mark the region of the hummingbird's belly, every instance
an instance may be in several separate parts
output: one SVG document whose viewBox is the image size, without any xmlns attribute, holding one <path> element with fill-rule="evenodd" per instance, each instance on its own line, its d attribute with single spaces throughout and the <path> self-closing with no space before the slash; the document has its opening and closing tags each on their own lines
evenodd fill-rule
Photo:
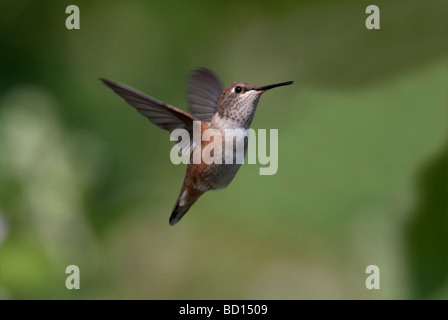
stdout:
<svg viewBox="0 0 448 320">
<path fill-rule="evenodd" d="M 234 178 L 236 174 L 241 166 L 241 164 L 215 164 L 211 170 L 211 174 L 208 178 L 207 184 L 210 189 L 221 189 L 227 187 Z"/>
<path fill-rule="evenodd" d="M 217 163 L 216 161 L 211 162 L 207 161 L 208 164 L 202 163 L 197 165 L 195 172 L 197 173 L 198 177 L 196 184 L 196 188 L 201 191 L 221 189 L 227 187 L 234 178 L 242 164 L 247 150 L 247 136 L 240 142 L 243 142 L 243 148 L 237 147 L 236 143 L 226 144 L 223 140 L 222 148 L 213 148 L 213 154 L 214 160 L 221 160 Z M 193 152 L 196 157 L 204 160 L 204 156 L 208 156 L 209 153 L 204 152 L 202 148 L 196 147 Z M 226 155 L 230 155 L 230 159 L 226 159 Z M 202 147 L 207 145 L 203 143 Z"/>
</svg>

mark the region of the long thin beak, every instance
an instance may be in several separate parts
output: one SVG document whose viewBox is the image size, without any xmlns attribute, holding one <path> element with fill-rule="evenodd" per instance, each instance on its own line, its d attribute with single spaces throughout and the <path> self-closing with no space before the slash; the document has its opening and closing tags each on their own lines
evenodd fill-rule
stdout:
<svg viewBox="0 0 448 320">
<path fill-rule="evenodd" d="M 293 81 L 286 81 L 288 82 L 284 82 L 270 85 L 263 86 L 255 90 L 261 91 L 264 91 L 281 86 L 289 85 L 293 84 Z"/>
</svg>

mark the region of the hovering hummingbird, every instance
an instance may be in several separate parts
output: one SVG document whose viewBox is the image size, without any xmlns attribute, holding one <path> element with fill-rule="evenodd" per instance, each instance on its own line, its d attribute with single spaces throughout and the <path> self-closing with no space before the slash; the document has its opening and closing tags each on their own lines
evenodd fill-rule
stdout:
<svg viewBox="0 0 448 320">
<path fill-rule="evenodd" d="M 193 134 L 193 121 L 200 121 L 202 133 L 209 128 L 218 130 L 224 135 L 225 129 L 240 129 L 245 130 L 249 128 L 253 118 L 261 95 L 269 89 L 292 84 L 293 81 L 284 82 L 265 86 L 258 86 L 251 83 L 238 81 L 231 84 L 223 90 L 221 82 L 213 72 L 205 68 L 199 68 L 193 71 L 188 84 L 188 93 L 187 97 L 190 114 L 147 95 L 123 84 L 107 80 L 101 79 L 111 89 L 151 122 L 163 129 L 170 131 L 181 128 L 186 129 L 192 138 Z M 169 220 L 170 225 L 174 225 L 179 221 L 202 194 L 209 190 L 226 188 L 233 179 L 241 165 L 237 163 L 207 164 L 203 162 L 195 165 L 192 160 L 194 154 L 202 151 L 209 141 L 203 141 L 198 145 L 191 144 L 186 150 L 191 153 L 189 163 L 181 190 Z M 244 153 L 247 149 L 247 139 L 244 139 Z M 236 153 L 234 147 L 231 152 Z"/>
</svg>

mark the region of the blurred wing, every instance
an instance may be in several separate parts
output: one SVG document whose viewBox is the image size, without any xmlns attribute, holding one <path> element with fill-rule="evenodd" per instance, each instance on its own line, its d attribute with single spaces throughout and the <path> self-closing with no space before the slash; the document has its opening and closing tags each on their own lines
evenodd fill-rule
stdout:
<svg viewBox="0 0 448 320">
<path fill-rule="evenodd" d="M 187 96 L 189 108 L 192 115 L 203 121 L 210 121 L 213 115 L 216 111 L 218 102 L 223 90 L 221 82 L 213 72 L 205 68 L 199 68 L 194 70 L 191 76 L 188 86 L 188 96 Z"/>
<path fill-rule="evenodd" d="M 164 103 L 135 89 L 119 83 L 100 78 L 103 82 L 130 105 L 134 107 L 138 112 L 146 117 L 149 121 L 163 129 L 170 131 L 181 128 L 185 129 L 189 132 L 191 142 L 190 146 L 183 144 L 178 146 L 183 154 L 186 154 L 190 152 L 194 146 L 192 145 L 193 139 L 193 121 L 198 121 L 200 120 L 179 109 Z"/>
</svg>

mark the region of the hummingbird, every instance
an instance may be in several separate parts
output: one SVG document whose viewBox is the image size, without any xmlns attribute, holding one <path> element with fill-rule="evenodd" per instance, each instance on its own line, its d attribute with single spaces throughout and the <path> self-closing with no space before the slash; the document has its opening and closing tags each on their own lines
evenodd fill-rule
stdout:
<svg viewBox="0 0 448 320">
<path fill-rule="evenodd" d="M 185 129 L 193 138 L 193 122 L 200 121 L 201 133 L 208 129 L 215 129 L 224 134 L 226 129 L 238 129 L 247 130 L 251 124 L 261 95 L 268 90 L 282 86 L 291 85 L 293 81 L 279 83 L 263 86 L 258 86 L 249 82 L 239 81 L 234 82 L 223 89 L 222 83 L 215 73 L 206 68 L 197 68 L 191 74 L 187 88 L 187 98 L 190 114 L 170 105 L 164 103 L 135 89 L 120 83 L 100 78 L 100 80 L 151 122 L 161 128 L 171 132 L 176 129 Z M 192 160 L 195 153 L 200 153 L 210 141 L 201 141 L 200 145 L 196 145 L 192 142 L 183 152 L 190 153 L 190 161 L 187 167 L 186 174 L 180 192 L 168 222 L 173 226 L 182 218 L 201 195 L 210 190 L 222 189 L 228 186 L 235 176 L 241 165 L 237 163 L 206 164 L 203 162 L 195 164 Z M 244 155 L 247 150 L 247 137 L 244 141 Z M 234 147 L 230 152 L 236 152 Z"/>
</svg>

